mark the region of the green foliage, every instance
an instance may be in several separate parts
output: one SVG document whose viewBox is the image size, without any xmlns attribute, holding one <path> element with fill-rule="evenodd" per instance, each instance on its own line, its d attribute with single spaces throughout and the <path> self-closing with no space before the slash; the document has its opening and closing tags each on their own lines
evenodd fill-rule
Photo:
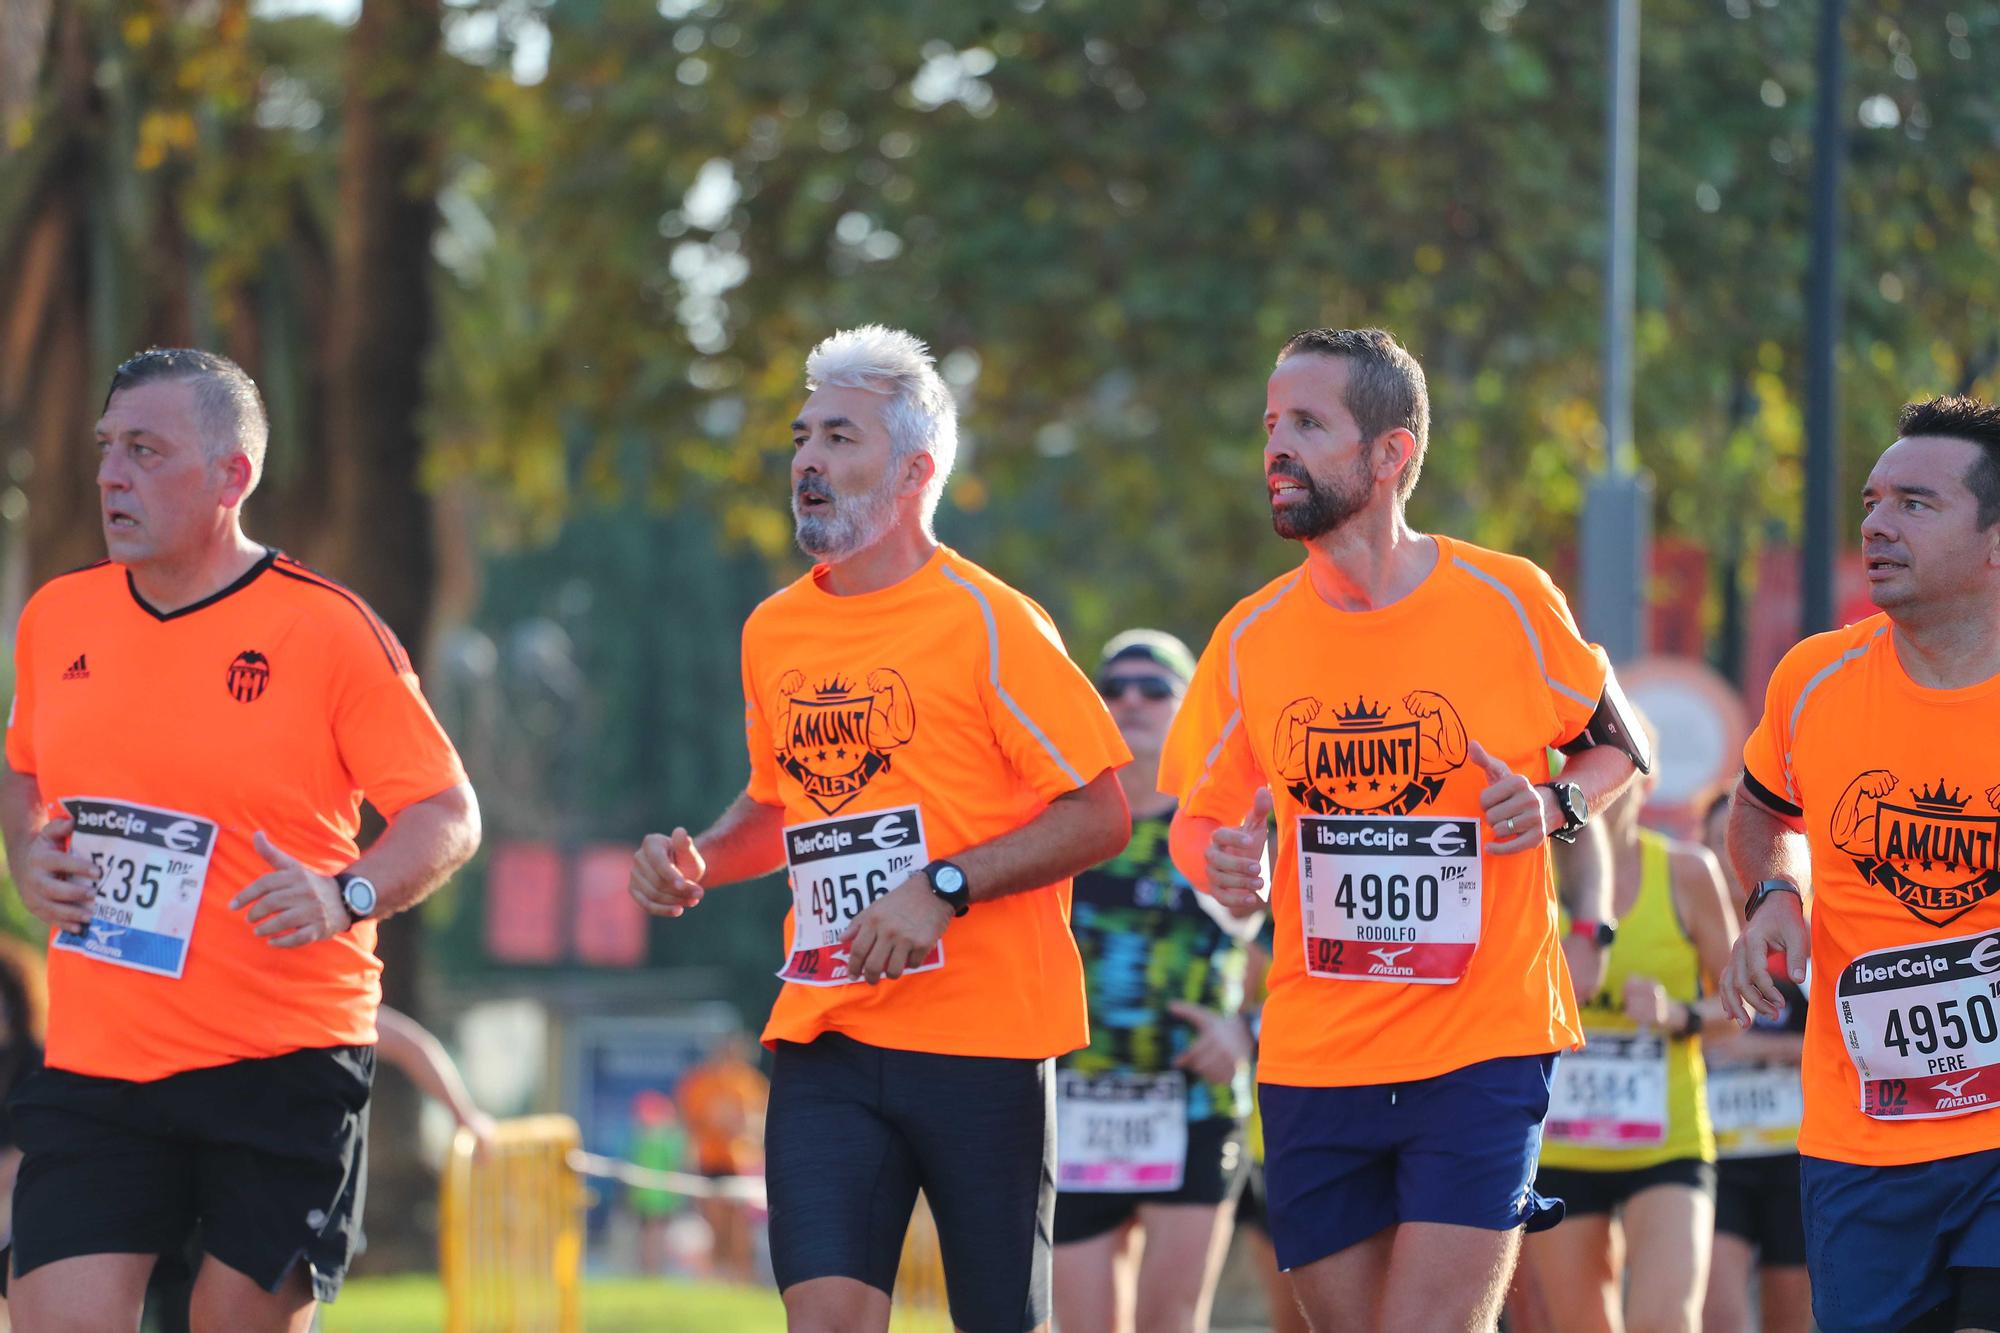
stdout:
<svg viewBox="0 0 2000 1333">
<path fill-rule="evenodd" d="M 1378 323 L 1398 331 L 1429 368 L 1437 422 L 1416 520 L 1546 557 L 1567 541 L 1598 452 L 1603 4 L 1590 0 L 1448 6 L 1413 24 L 1402 5 L 1264 0 L 1032 0 L 967 6 L 805 7 L 762 0 L 607 1 L 543 11 L 554 37 L 546 79 L 530 88 L 492 74 L 453 185 L 492 229 L 450 294 L 456 348 L 437 369 L 452 460 L 511 488 L 528 531 L 542 530 L 613 467 L 552 468 L 567 428 L 611 443 L 636 428 L 654 443 L 653 496 L 714 510 L 726 536 L 783 557 L 782 466 L 803 352 L 830 328 L 873 319 L 908 325 L 931 339 L 967 391 L 967 465 L 942 524 L 947 537 L 1048 600 L 1082 649 L 1134 616 L 1200 634 L 1229 602 L 1293 555 L 1267 533 L 1257 481 L 1261 382 L 1280 339 L 1302 325 Z M 1815 6 L 1802 0 L 1656 0 L 1644 12 L 1638 440 L 1662 496 L 1659 527 L 1720 545 L 1796 512 Z M 1910 394 L 1991 379 L 1996 306 L 2000 7 L 1869 5 L 1851 20 L 1845 424 L 1851 479 L 1880 446 L 1892 409 Z"/>
</svg>

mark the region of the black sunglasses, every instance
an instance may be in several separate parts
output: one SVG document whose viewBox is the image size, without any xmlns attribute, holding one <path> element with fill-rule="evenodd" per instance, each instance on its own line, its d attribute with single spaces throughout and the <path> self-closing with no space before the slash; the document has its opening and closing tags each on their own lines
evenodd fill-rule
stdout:
<svg viewBox="0 0 2000 1333">
<path fill-rule="evenodd" d="M 1147 675 L 1135 676 L 1112 676 L 1101 679 L 1097 686 L 1102 697 L 1109 702 L 1121 698 L 1128 688 L 1136 688 L 1142 698 L 1153 701 L 1160 701 L 1173 697 L 1175 690 L 1172 682 L 1162 677 Z"/>
</svg>

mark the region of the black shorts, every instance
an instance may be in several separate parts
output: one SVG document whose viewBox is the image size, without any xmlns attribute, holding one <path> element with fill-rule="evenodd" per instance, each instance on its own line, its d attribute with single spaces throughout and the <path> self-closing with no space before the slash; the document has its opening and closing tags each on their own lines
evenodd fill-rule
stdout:
<svg viewBox="0 0 2000 1333">
<path fill-rule="evenodd" d="M 19 1275 L 56 1260 L 104 1253 L 152 1253 L 162 1257 L 162 1278 L 172 1278 L 194 1246 L 275 1293 L 301 1259 L 308 1264 L 316 1299 L 331 1302 L 339 1290 L 359 1232 L 365 1175 L 366 1114 L 374 1065 L 374 1047 L 303 1050 L 135 1083 L 44 1068 L 23 1083 L 9 1102 L 23 1157 L 15 1187 L 11 1274 Z"/>
<path fill-rule="evenodd" d="M 1110 1232 L 1133 1218 L 1143 1205 L 1221 1205 L 1234 1199 L 1242 1189 L 1249 1165 L 1242 1123 L 1228 1118 L 1214 1118 L 1189 1123 L 1187 1156 L 1181 1188 L 1166 1193 L 1058 1192 L 1055 1209 L 1054 1240 L 1059 1245 L 1082 1241 Z"/>
<path fill-rule="evenodd" d="M 1693 1158 L 1682 1158 L 1635 1170 L 1598 1171 L 1548 1167 L 1538 1169 L 1534 1189 L 1539 1193 L 1564 1200 L 1567 1215 L 1613 1214 L 1637 1193 L 1654 1186 L 1677 1185 L 1690 1187 L 1713 1198 L 1716 1193 L 1716 1164 Z"/>
<path fill-rule="evenodd" d="M 822 1276 L 852 1277 L 891 1295 L 916 1195 L 922 1190 L 936 1221 L 952 1320 L 964 1333 L 1021 1333 L 1049 1321 L 1054 1173 L 1053 1077 L 1051 1061 L 933 1054 L 878 1048 L 829 1032 L 808 1043 L 777 1043 L 766 1129 L 766 1173 L 772 1265 L 779 1290 Z"/>
<path fill-rule="evenodd" d="M 1741 1238 L 1759 1252 L 1759 1264 L 1764 1267 L 1804 1267 L 1807 1261 L 1800 1186 L 1800 1157 L 1795 1153 L 1727 1159 L 1717 1163 L 1715 1230 Z"/>
</svg>

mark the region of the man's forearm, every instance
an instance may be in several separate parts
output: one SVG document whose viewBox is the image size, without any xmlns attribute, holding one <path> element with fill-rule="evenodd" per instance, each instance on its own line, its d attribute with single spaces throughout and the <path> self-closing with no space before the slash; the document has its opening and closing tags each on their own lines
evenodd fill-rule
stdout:
<svg viewBox="0 0 2000 1333">
<path fill-rule="evenodd" d="M 953 855 L 950 859 L 965 872 L 972 900 L 978 903 L 1030 890 L 1070 877 L 1122 852 L 1130 840 L 1130 812 L 1114 769 L 1107 769 L 1091 782 L 1057 798 L 1024 826 Z"/>
<path fill-rule="evenodd" d="M 1561 773 L 1561 780 L 1575 783 L 1580 789 L 1587 810 L 1593 813 L 1600 812 L 1636 775 L 1637 771 L 1631 759 L 1621 751 L 1608 746 L 1597 746 L 1568 758 Z"/>
<path fill-rule="evenodd" d="M 693 839 L 707 867 L 700 880 L 706 888 L 753 879 L 772 873 L 784 866 L 784 809 L 753 800 L 746 788 L 709 827 Z"/>
<path fill-rule="evenodd" d="M 369 849 L 347 869 L 375 884 L 378 896 L 375 918 L 386 917 L 418 905 L 476 852 L 482 835 L 478 807 L 470 785 L 462 784 L 401 809 Z"/>
<path fill-rule="evenodd" d="M 1806 836 L 1785 819 L 1760 805 L 1739 785 L 1732 804 L 1727 832 L 1727 847 L 1738 882 L 1748 890 L 1761 881 L 1776 878 L 1788 879 L 1803 890 L 1810 888 L 1810 852 Z"/>
</svg>

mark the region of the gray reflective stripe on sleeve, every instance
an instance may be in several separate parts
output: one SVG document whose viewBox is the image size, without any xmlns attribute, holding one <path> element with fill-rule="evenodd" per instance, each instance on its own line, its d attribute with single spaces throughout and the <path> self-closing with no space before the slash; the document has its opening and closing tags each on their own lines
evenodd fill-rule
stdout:
<svg viewBox="0 0 2000 1333">
<path fill-rule="evenodd" d="M 1085 780 L 1052 743 L 1040 728 L 1002 686 L 1000 676 L 1000 652 L 996 618 L 990 603 L 983 591 L 955 571 L 947 564 L 940 568 L 946 578 L 966 590 L 973 598 L 983 616 L 989 645 L 989 680 L 997 696 L 1034 740 L 1041 746 L 1067 778 L 1080 788 L 1085 785 Z"/>
<path fill-rule="evenodd" d="M 1456 567 L 1468 573 L 1497 591 L 1513 609 L 1529 642 L 1539 671 L 1545 683 L 1549 688 L 1585 708 L 1594 709 L 1598 702 L 1550 676 L 1548 672 L 1542 644 L 1517 594 L 1505 583 L 1455 554 L 1452 561 Z"/>
<path fill-rule="evenodd" d="M 1796 700 L 1787 723 L 1787 736 L 1796 744 L 1797 726 L 1806 700 L 1819 686 L 1840 670 L 1866 654 L 1888 627 L 1882 624 L 1864 642 L 1850 649 L 1823 667 L 1808 680 Z M 1784 757 L 1786 795 L 1794 805 L 1802 805 L 1792 774 L 1793 750 L 1788 747 Z"/>
<path fill-rule="evenodd" d="M 1237 650 L 1239 641 L 1251 624 L 1274 606 L 1282 597 L 1296 586 L 1299 575 L 1295 573 L 1293 577 L 1285 581 L 1275 593 L 1252 610 L 1231 633 L 1228 646 L 1229 674 L 1229 689 L 1238 706 L 1230 717 L 1204 762 L 1202 774 L 1188 793 L 1190 800 L 1209 780 L 1215 765 L 1234 730 L 1243 720 Z"/>
</svg>

